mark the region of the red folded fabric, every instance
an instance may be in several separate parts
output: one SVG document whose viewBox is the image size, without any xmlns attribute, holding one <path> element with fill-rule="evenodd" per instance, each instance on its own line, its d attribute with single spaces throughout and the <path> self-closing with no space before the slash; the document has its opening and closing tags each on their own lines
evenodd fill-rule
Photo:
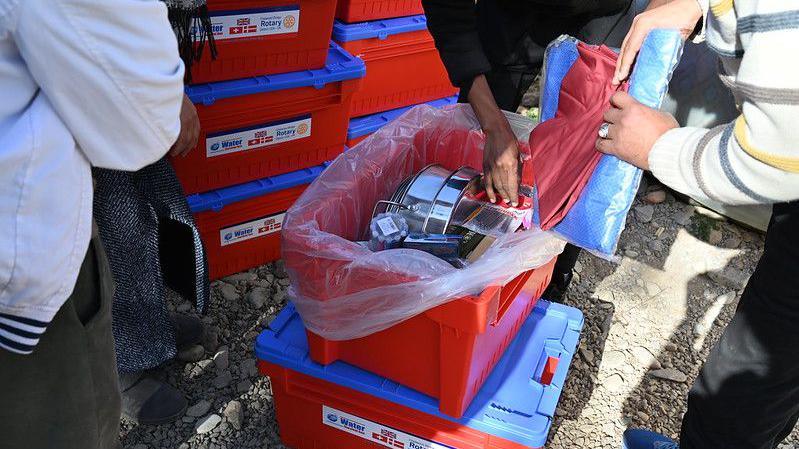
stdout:
<svg viewBox="0 0 799 449">
<path fill-rule="evenodd" d="M 540 124 L 531 132 L 530 143 L 532 154 L 531 161 L 535 171 L 539 203 L 539 215 L 541 228 L 546 230 L 560 222 L 577 200 L 599 161 L 602 154 L 595 149 L 598 129 L 603 122 L 603 113 L 608 109 L 610 97 L 618 90 L 626 90 L 626 84 L 619 88 L 611 85 L 617 54 L 605 46 L 598 47 L 579 43 L 578 48 L 579 57 L 563 80 L 555 117 Z"/>
</svg>

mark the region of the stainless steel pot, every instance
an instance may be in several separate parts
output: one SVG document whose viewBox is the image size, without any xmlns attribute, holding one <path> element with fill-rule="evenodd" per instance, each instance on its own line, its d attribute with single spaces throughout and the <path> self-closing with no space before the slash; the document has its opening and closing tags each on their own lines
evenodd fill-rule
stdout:
<svg viewBox="0 0 799 449">
<path fill-rule="evenodd" d="M 433 234 L 443 234 L 447 231 L 452 215 L 464 193 L 471 188 L 470 184 L 478 181 L 480 173 L 469 167 L 462 167 L 454 171 L 450 171 L 439 165 L 433 164 L 424 168 L 415 175 L 402 182 L 395 192 L 390 201 L 381 201 L 377 204 L 387 204 L 387 212 L 394 212 L 400 214 L 407 221 L 410 231 Z M 374 210 L 376 215 L 377 205 Z"/>
</svg>

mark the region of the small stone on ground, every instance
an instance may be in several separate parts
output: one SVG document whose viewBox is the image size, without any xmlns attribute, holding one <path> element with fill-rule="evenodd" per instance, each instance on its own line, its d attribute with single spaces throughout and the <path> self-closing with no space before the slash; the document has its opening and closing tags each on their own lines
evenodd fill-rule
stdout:
<svg viewBox="0 0 799 449">
<path fill-rule="evenodd" d="M 651 191 L 645 195 L 644 200 L 646 203 L 653 204 L 658 204 L 663 203 L 666 199 L 666 192 L 661 189 Z"/>
<path fill-rule="evenodd" d="M 196 433 L 200 434 L 204 434 L 210 432 L 216 428 L 222 420 L 221 416 L 213 414 L 199 420 L 195 428 Z"/>
<path fill-rule="evenodd" d="M 657 378 L 681 383 L 687 381 L 687 376 L 683 373 L 675 369 L 661 369 L 655 370 L 649 372 L 650 375 Z"/>
<path fill-rule="evenodd" d="M 651 205 L 641 205 L 635 207 L 635 215 L 638 220 L 642 223 L 647 223 L 651 221 L 653 217 L 654 213 L 654 207 Z"/>
<path fill-rule="evenodd" d="M 239 430 L 241 429 L 243 424 L 244 414 L 242 404 L 238 401 L 231 401 L 225 408 L 223 413 L 226 419 L 230 422 L 234 429 Z"/>
</svg>

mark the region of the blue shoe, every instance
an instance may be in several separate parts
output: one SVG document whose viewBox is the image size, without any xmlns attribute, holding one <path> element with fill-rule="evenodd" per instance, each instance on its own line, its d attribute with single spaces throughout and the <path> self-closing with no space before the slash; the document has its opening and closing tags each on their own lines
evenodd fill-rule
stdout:
<svg viewBox="0 0 799 449">
<path fill-rule="evenodd" d="M 679 449 L 679 445 L 675 441 L 660 434 L 654 432 L 641 429 L 629 429 L 624 432 L 623 439 L 623 449 Z"/>
</svg>

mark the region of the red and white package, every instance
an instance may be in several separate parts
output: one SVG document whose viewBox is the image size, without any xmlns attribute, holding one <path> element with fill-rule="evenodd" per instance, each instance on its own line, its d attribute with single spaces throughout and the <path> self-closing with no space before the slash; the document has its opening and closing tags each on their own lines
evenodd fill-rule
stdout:
<svg viewBox="0 0 799 449">
<path fill-rule="evenodd" d="M 529 229 L 532 224 L 533 201 L 530 197 L 519 195 L 519 204 L 515 207 L 500 197 L 496 203 L 490 203 L 486 191 L 481 191 L 477 193 L 468 193 L 464 195 L 452 217 L 452 224 L 463 227 L 480 234 L 498 237 L 504 234 L 515 232 L 521 228 Z"/>
</svg>

